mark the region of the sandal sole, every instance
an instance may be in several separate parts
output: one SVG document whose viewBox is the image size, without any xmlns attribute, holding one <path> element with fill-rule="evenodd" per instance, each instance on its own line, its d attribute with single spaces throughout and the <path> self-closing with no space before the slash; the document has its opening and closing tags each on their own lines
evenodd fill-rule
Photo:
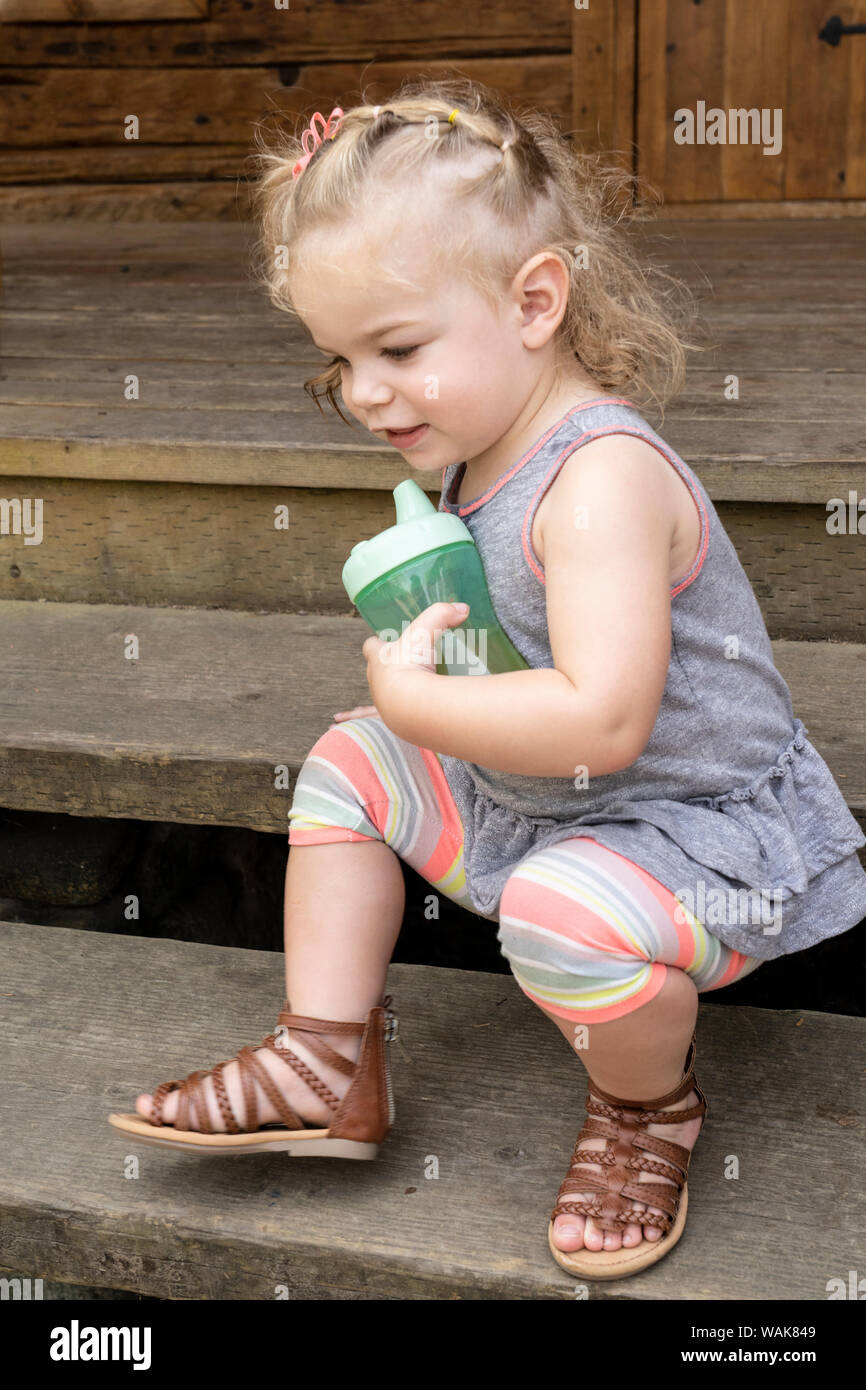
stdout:
<svg viewBox="0 0 866 1390">
<path fill-rule="evenodd" d="M 208 1134 L 191 1131 L 183 1132 L 185 1137 L 171 1137 L 172 1126 L 155 1126 L 137 1115 L 112 1113 L 107 1118 L 114 1129 L 134 1137 L 140 1143 L 201 1155 L 224 1155 L 269 1152 L 287 1153 L 291 1156 L 321 1157 L 325 1156 L 369 1161 L 377 1156 L 379 1146 L 377 1142 L 356 1141 L 338 1137 L 329 1137 L 328 1129 L 312 1129 L 293 1131 L 277 1128 L 238 1134 Z"/>
<path fill-rule="evenodd" d="M 644 1239 L 641 1246 L 610 1251 L 589 1251 L 584 1248 L 571 1252 L 562 1251 L 553 1243 L 553 1221 L 549 1222 L 548 1233 L 549 1247 L 557 1263 L 569 1273 L 597 1280 L 624 1278 L 641 1271 L 664 1257 L 676 1245 L 684 1229 L 688 1204 L 686 1183 L 683 1188 L 675 1221 L 669 1233 L 652 1244 Z"/>
</svg>

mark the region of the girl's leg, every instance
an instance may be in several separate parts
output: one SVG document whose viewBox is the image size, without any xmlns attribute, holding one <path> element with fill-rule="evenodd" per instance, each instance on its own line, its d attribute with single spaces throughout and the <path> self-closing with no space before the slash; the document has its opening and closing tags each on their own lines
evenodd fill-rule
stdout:
<svg viewBox="0 0 866 1390">
<path fill-rule="evenodd" d="M 397 738 L 378 717 L 348 720 L 323 735 L 314 745 L 299 774 L 290 811 L 289 851 L 284 904 L 287 997 L 293 1013 L 335 1020 L 361 1020 L 383 997 L 387 969 L 402 922 L 406 895 L 398 858 L 402 858 L 445 894 L 469 908 L 462 857 L 463 830 L 437 755 Z M 323 1100 L 266 1048 L 255 1052 L 291 1106 L 306 1120 L 327 1122 L 331 1114 Z M 291 1049 L 342 1099 L 352 1080 L 320 1060 L 293 1033 Z M 325 1042 L 354 1062 L 360 1053 L 360 1037 L 322 1034 Z M 222 1075 L 236 1113 L 244 1114 L 237 1063 L 231 1063 Z M 212 1126 L 224 1129 L 210 1078 L 204 1084 Z M 260 1124 L 280 1118 L 259 1087 Z M 164 1106 L 165 1120 L 173 1122 L 178 1097 L 169 1095 Z M 140 1096 L 136 1107 L 146 1119 L 150 1111 L 150 1096 Z"/>
<path fill-rule="evenodd" d="M 762 962 L 728 949 L 679 904 L 673 894 L 639 866 L 589 838 L 574 838 L 529 856 L 510 877 L 500 900 L 500 943 L 520 987 L 547 1014 L 584 1061 L 591 1081 L 612 1094 L 637 1100 L 655 1098 L 679 1083 L 696 1021 L 698 994 L 742 978 Z M 554 1237 L 561 1250 L 617 1248 L 659 1238 L 660 1230 L 631 1223 L 621 1232 L 603 1232 L 590 1217 L 562 1215 L 554 1223 Z M 649 1126 L 649 1133 L 691 1149 L 701 1129 L 700 1119 L 679 1125 Z M 692 1092 L 670 1109 L 689 1107 L 699 1098 Z M 584 1147 L 604 1149 L 604 1139 L 584 1140 Z"/>
</svg>

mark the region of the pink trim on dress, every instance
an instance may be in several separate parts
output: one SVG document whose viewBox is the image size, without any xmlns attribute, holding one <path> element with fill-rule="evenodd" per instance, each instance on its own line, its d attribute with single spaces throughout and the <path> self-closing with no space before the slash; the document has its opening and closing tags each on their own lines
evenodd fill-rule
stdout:
<svg viewBox="0 0 866 1390">
<path fill-rule="evenodd" d="M 688 487 L 697 508 L 701 526 L 701 531 L 698 552 L 685 576 L 671 587 L 669 597 L 674 597 L 697 578 L 707 553 L 709 540 L 709 520 L 700 494 L 693 484 L 687 465 L 682 460 L 682 469 L 671 453 L 653 441 L 645 432 L 616 426 L 610 428 L 586 432 L 568 446 L 551 467 L 532 499 L 525 515 L 521 535 L 525 560 L 539 582 L 546 587 L 545 568 L 536 553 L 531 538 L 532 524 L 537 507 L 566 459 L 587 441 L 612 435 L 626 435 L 641 439 L 659 452 L 675 469 Z"/>
<path fill-rule="evenodd" d="M 527 453 L 492 485 L 487 491 L 478 498 L 457 508 L 457 515 L 461 517 L 471 512 L 488 500 L 535 455 L 572 415 L 595 406 L 604 405 L 624 405 L 635 410 L 632 403 L 623 398 L 600 398 L 573 407 L 557 422 L 552 425 L 540 439 L 535 442 Z M 447 494 L 444 501 L 450 506 L 457 506 Z M 457 474 L 453 478 L 448 492 L 452 491 Z"/>
</svg>

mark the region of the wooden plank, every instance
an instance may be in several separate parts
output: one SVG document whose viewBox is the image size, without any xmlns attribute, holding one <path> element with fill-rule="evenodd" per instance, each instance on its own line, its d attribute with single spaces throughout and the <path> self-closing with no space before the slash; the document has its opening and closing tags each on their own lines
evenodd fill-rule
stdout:
<svg viewBox="0 0 866 1390">
<path fill-rule="evenodd" d="M 128 359 L 123 363 L 87 358 L 84 346 L 79 361 L 44 354 L 5 358 L 0 386 L 0 407 L 18 406 L 117 409 L 123 395 L 125 376 L 130 373 L 139 378 L 143 398 L 133 408 L 202 412 L 236 411 L 267 415 L 282 412 L 305 414 L 314 407 L 302 384 L 319 370 L 321 359 L 310 355 L 307 344 L 298 339 L 287 339 L 282 353 L 271 359 L 227 361 Z M 715 421 L 720 428 L 740 434 L 742 425 L 757 431 L 771 425 L 774 438 L 766 441 L 768 458 L 805 458 L 806 441 L 797 442 L 785 425 L 824 428 L 825 442 L 815 458 L 825 459 L 839 454 L 857 438 L 862 418 L 861 400 L 866 393 L 866 371 L 838 369 L 827 371 L 799 369 L 749 370 L 739 374 L 739 397 L 735 402 L 725 399 L 725 375 L 719 366 L 692 364 L 682 393 L 668 406 L 665 419 L 679 426 L 691 420 Z M 208 286 L 200 290 L 203 305 L 214 298 L 215 288 Z M 215 289 L 228 305 L 235 286 Z M 262 429 L 262 444 L 272 437 L 272 431 Z M 347 430 L 334 415 L 334 429 Z M 243 318 L 243 307 L 233 321 Z"/>
<path fill-rule="evenodd" d="M 6 807 L 177 822 L 235 825 L 284 832 L 291 791 L 274 786 L 277 767 L 284 765 L 293 778 L 335 711 L 370 701 L 361 649 L 368 632 L 361 618 L 68 603 L 0 601 L 4 683 L 0 696 L 0 780 Z M 866 811 L 866 709 L 862 697 L 866 663 L 866 644 L 774 642 L 775 662 L 791 689 L 794 706 L 853 809 Z M 138 638 L 139 658 L 128 661 L 123 654 L 130 634 Z"/>
<path fill-rule="evenodd" d="M 156 159 L 156 147 L 228 143 L 252 151 L 252 123 L 300 115 L 326 91 L 332 104 L 347 107 L 360 101 L 358 60 L 348 63 L 294 64 L 291 69 L 270 64 L 219 67 L 217 96 L 213 68 L 184 67 L 182 82 L 172 67 L 20 67 L 0 67 L 0 119 L 6 144 L 16 148 L 44 147 L 48 129 L 56 146 L 84 146 L 95 152 L 103 145 L 125 148 L 128 143 L 124 125 L 126 113 L 139 115 L 141 142 L 150 146 Z M 467 59 L 461 66 L 464 74 L 507 94 L 511 99 L 541 105 L 567 130 L 571 116 L 571 69 L 569 55 L 533 52 L 518 57 L 498 56 Z M 391 62 L 379 60 L 364 64 L 363 81 L 372 101 L 385 101 L 405 77 L 416 76 L 421 52 Z M 425 73 L 431 77 L 453 76 L 453 64 L 435 57 L 424 38 L 415 41 L 422 48 Z M 62 123 L 55 120 L 58 110 L 64 113 Z"/>
<path fill-rule="evenodd" d="M 369 631 L 360 619 L 104 605 L 6 602 L 0 605 L 5 670 L 0 702 L 0 777 L 4 804 L 12 808 L 21 794 L 33 810 L 50 804 L 68 813 L 235 825 L 286 833 L 291 789 L 275 786 L 279 766 L 286 766 L 292 783 L 313 742 L 325 731 L 335 711 L 370 701 L 361 647 Z M 140 659 L 126 660 L 122 652 L 129 633 L 139 638 Z M 49 655 L 44 643 L 52 632 L 58 641 Z M 59 682 L 68 686 L 58 704 Z M 70 775 L 57 780 L 61 763 Z"/>
<path fill-rule="evenodd" d="M 137 414 L 132 410 L 105 412 L 43 407 L 28 421 L 11 407 L 0 410 L 0 475 L 25 478 L 74 477 L 111 480 L 191 482 L 220 485 L 354 488 L 361 468 L 368 488 L 392 490 L 409 472 L 401 455 L 390 447 L 364 443 L 364 432 L 342 426 L 345 442 L 335 442 L 335 426 L 315 415 L 276 411 L 256 422 L 245 412 L 193 413 L 177 422 L 182 412 Z M 866 495 L 863 435 L 850 439 L 837 431 L 828 435 L 825 423 L 776 425 L 771 432 L 733 423 L 723 427 L 719 416 L 673 423 L 670 415 L 662 433 L 698 473 L 713 499 L 825 505 L 828 498 Z"/>
<path fill-rule="evenodd" d="M 636 26 L 636 0 L 612 0 L 607 5 L 574 6 L 572 17 L 572 76 L 573 106 L 572 127 L 578 144 L 584 148 L 616 155 L 616 161 L 629 171 L 633 171 L 636 159 L 635 144 L 635 117 L 636 99 L 634 61 Z"/>
<path fill-rule="evenodd" d="M 44 518 L 41 544 L 26 546 L 20 534 L 0 537 L 0 599 L 213 607 L 260 612 L 351 613 L 340 577 L 344 562 L 359 537 L 374 535 L 394 523 L 393 498 L 385 486 L 358 488 L 358 469 L 345 468 L 342 488 L 257 486 L 204 486 L 184 483 L 116 482 L 65 477 L 37 480 Z M 866 550 L 861 533 L 828 534 L 826 508 L 718 501 L 718 513 L 751 582 L 772 638 L 862 640 L 866 577 Z M 0 497 L 27 498 L 35 491 L 31 478 L 3 478 Z M 438 503 L 438 477 L 421 478 L 432 502 Z M 274 519 L 288 506 L 288 528 L 277 530 Z"/>
<path fill-rule="evenodd" d="M 718 105 L 726 110 L 733 108 L 779 110 L 783 112 L 782 149 L 777 156 L 765 156 L 750 145 L 730 144 L 703 151 L 719 163 L 723 199 L 780 199 L 786 191 L 791 198 L 799 195 L 786 187 L 787 157 L 796 138 L 784 124 L 794 102 L 791 90 L 791 69 L 780 57 L 788 52 L 790 9 L 788 1 L 726 0 L 724 11 L 724 48 L 722 84 L 707 87 L 708 105 Z M 802 142 L 814 164 L 815 160 L 814 137 L 803 131 Z M 680 185 L 671 191 L 672 196 L 690 196 Z M 800 81 L 800 67 L 795 65 L 796 81 Z"/>
<path fill-rule="evenodd" d="M 757 201 L 696 202 L 692 203 L 665 201 L 664 214 L 667 219 L 689 221 L 705 219 L 715 222 L 733 220 L 774 220 L 782 218 L 812 220 L 824 219 L 859 218 L 866 216 L 866 201 L 854 198 L 847 200 L 841 198 L 832 201 L 820 199 L 799 200 Z M 851 143 L 856 139 L 852 132 Z"/>
<path fill-rule="evenodd" d="M 230 347 L 232 358 L 243 356 L 250 360 L 284 356 L 289 340 L 288 323 L 263 306 L 259 319 L 249 316 L 233 323 L 230 343 L 221 342 L 218 327 L 228 319 L 216 311 L 208 318 L 177 313 L 137 314 L 130 320 L 119 314 L 90 315 L 92 335 L 89 351 L 82 337 L 82 327 L 71 318 L 55 320 L 36 312 L 18 313 L 11 311 L 5 317 L 4 336 L 11 356 L 40 355 L 40 342 L 52 356 L 73 357 L 76 342 L 84 356 L 127 358 L 224 360 Z M 864 362 L 863 313 L 855 309 L 843 315 L 831 305 L 810 315 L 810 335 L 802 334 L 803 314 L 794 306 L 774 312 L 772 305 L 752 304 L 748 313 L 722 304 L 705 313 L 706 323 L 700 341 L 721 361 L 727 353 L 730 370 L 755 371 L 769 366 L 822 370 L 861 370 Z"/>
<path fill-rule="evenodd" d="M 66 183 L 31 186 L 14 185 L 0 186 L 0 218 L 42 224 L 51 220 L 67 227 L 72 219 L 95 227 L 106 224 L 114 226 L 124 223 L 138 224 L 146 220 L 166 224 L 222 221 L 228 225 L 251 218 L 254 212 L 247 188 L 232 178 L 210 182 L 203 179 L 153 183 Z M 197 163 L 192 157 L 191 168 Z"/>
<path fill-rule="evenodd" d="M 207 19 L 210 0 L 2 0 L 0 11 L 0 22 L 7 23 L 15 21 L 62 23 L 95 21 L 101 23 L 111 21 L 172 20 Z"/>
<path fill-rule="evenodd" d="M 35 148 L 4 149 L 0 185 L 32 186 L 35 192 L 48 189 L 53 184 L 93 184 L 95 168 L 99 171 L 99 186 L 142 180 L 235 180 L 250 151 L 249 140 L 241 143 L 162 145 L 154 146 L 138 141 L 128 141 L 122 146 L 102 145 L 97 149 L 90 145 Z"/>
<path fill-rule="evenodd" d="M 54 25 L 9 24 L 6 47 L 20 66 L 207 68 L 241 64 L 359 63 L 411 55 L 415 67 L 434 56 L 462 57 L 494 50 L 517 55 L 570 50 L 571 7 L 556 4 L 539 7 L 536 0 L 447 0 L 425 3 L 420 23 L 418 1 L 408 6 L 404 0 L 371 0 L 347 4 L 340 0 L 293 0 L 288 11 L 250 4 L 250 0 L 213 0 L 209 18 L 134 24 L 104 23 L 93 29 L 72 22 Z"/>
<path fill-rule="evenodd" d="M 42 1277 L 181 1300 L 273 1299 L 280 1284 L 293 1299 L 574 1299 L 576 1280 L 557 1265 L 547 1248 L 546 1225 L 584 1114 L 586 1072 L 545 1017 L 506 976 L 392 963 L 387 984 L 400 1019 L 400 1036 L 389 1047 L 397 1118 L 374 1162 L 355 1165 L 263 1155 L 198 1161 L 136 1146 L 107 1126 L 107 1113 L 131 1109 L 135 1094 L 255 1044 L 273 1027 L 284 992 L 282 954 L 16 923 L 0 923 L 8 995 L 0 1022 L 0 1111 L 5 1121 L 6 1155 L 0 1180 L 0 1224 L 4 1265 Z M 633 1280 L 588 1282 L 596 1299 L 826 1299 L 828 1278 L 856 1265 L 865 1212 L 862 1185 L 847 1179 L 858 1168 L 865 1021 L 809 1011 L 775 1011 L 702 1002 L 697 1025 L 697 1077 L 709 1100 L 709 1114 L 689 1167 L 689 1222 L 674 1254 Z M 736 1193 L 722 1175 L 731 1152 L 741 1163 Z M 143 1181 L 125 1181 L 122 1161 L 137 1157 Z M 429 1155 L 437 1156 L 439 1181 L 429 1181 Z"/>
<path fill-rule="evenodd" d="M 5 350 L 10 361 L 0 422 L 0 471 L 8 476 L 72 476 L 245 485 L 355 486 L 347 467 L 376 464 L 369 486 L 392 488 L 401 479 L 402 459 L 363 430 L 322 418 L 300 387 L 321 360 L 289 317 L 274 312 L 250 274 L 254 228 L 204 223 L 188 228 L 143 226 L 101 228 L 73 223 L 65 227 L 10 225 L 5 235 Z M 661 427 L 717 499 L 823 503 L 854 488 L 866 494 L 860 384 L 866 371 L 866 325 L 857 288 L 866 269 L 866 241 L 853 223 L 681 225 L 662 221 L 636 231 L 640 248 L 653 262 L 669 267 L 700 295 L 703 322 L 694 338 L 709 350 L 693 356 L 687 389 L 669 409 Z M 124 403 L 121 383 L 129 371 L 141 377 L 142 400 Z M 732 371 L 740 378 L 740 400 L 724 400 L 723 385 Z M 34 376 L 22 389 L 29 360 Z"/>
<path fill-rule="evenodd" d="M 789 26 L 785 45 L 791 76 L 791 89 L 785 111 L 787 131 L 784 159 L 784 194 L 789 198 L 863 197 L 866 193 L 866 182 L 856 180 L 857 167 L 849 169 L 845 163 L 848 144 L 862 145 L 863 127 L 852 129 L 851 81 L 854 44 L 850 38 L 834 47 L 818 39 L 817 35 L 833 11 L 828 12 L 822 0 L 799 0 L 789 7 Z M 866 22 L 866 6 L 859 0 L 846 7 L 845 22 Z"/>
<path fill-rule="evenodd" d="M 638 136 L 640 173 L 672 203 L 722 204 L 727 200 L 862 199 L 866 190 L 862 149 L 863 75 L 866 71 L 862 53 L 851 43 L 831 47 L 817 37 L 829 14 L 823 0 L 728 0 L 715 6 L 696 5 L 693 0 L 658 0 L 641 10 L 639 32 Z M 695 112 L 699 101 L 708 109 L 752 109 L 782 112 L 782 149 L 777 155 L 765 156 L 760 144 L 677 144 L 674 139 L 674 113 L 684 108 Z M 859 0 L 845 20 L 866 18 L 866 6 Z"/>
<path fill-rule="evenodd" d="M 64 227 L 50 222 L 38 227 L 10 222 L 2 227 L 3 254 L 8 266 L 42 272 L 90 266 L 100 278 L 104 269 L 127 263 L 146 268 L 154 264 L 201 266 L 210 262 L 226 263 L 229 268 L 243 258 L 255 238 L 256 228 L 251 224 L 202 223 L 193 227 L 165 226 L 157 221 L 115 226 L 95 226 L 74 220 Z M 757 224 L 742 220 L 697 221 L 694 226 L 683 226 L 680 218 L 669 226 L 666 208 L 663 214 L 633 226 L 632 235 L 645 242 L 647 251 L 666 252 L 677 271 L 697 256 L 702 264 L 724 267 L 736 255 L 765 262 L 768 271 L 785 274 L 778 261 L 796 255 L 805 263 L 811 252 L 815 276 L 821 277 L 828 265 L 814 251 L 832 250 L 834 256 L 854 256 L 862 266 L 865 257 L 863 228 L 854 221 L 825 216 L 808 226 L 796 219 L 777 218 Z"/>
</svg>

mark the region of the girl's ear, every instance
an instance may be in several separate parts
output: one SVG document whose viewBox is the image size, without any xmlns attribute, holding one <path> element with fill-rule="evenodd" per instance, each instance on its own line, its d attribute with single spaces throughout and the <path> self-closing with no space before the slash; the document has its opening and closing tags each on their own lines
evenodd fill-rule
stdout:
<svg viewBox="0 0 866 1390">
<path fill-rule="evenodd" d="M 541 347 L 552 337 L 565 315 L 571 286 L 570 273 L 561 257 L 551 251 L 544 251 L 529 259 L 515 277 L 515 284 L 520 300 L 525 344 L 529 347 Z"/>
</svg>

